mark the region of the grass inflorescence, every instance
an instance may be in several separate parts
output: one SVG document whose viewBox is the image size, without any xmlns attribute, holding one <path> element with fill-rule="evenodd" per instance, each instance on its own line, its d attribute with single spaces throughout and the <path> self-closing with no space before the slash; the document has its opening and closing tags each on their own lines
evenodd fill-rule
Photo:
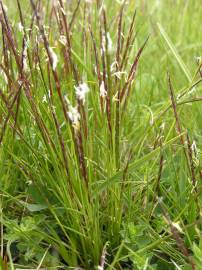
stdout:
<svg viewBox="0 0 202 270">
<path fill-rule="evenodd" d="M 0 82 L 0 214 L 1 229 L 0 269 L 105 269 L 201 269 L 202 248 L 201 227 L 201 184 L 202 172 L 200 158 L 201 118 L 201 99 L 202 61 L 199 54 L 201 47 L 197 23 L 190 30 L 191 15 L 195 14 L 195 21 L 200 23 L 201 6 L 198 1 L 179 1 L 175 3 L 176 8 L 172 9 L 171 1 L 136 1 L 114 1 L 88 0 L 69 1 L 17 0 L 12 3 L 0 0 L 1 45 Z M 171 22 L 168 16 L 175 16 L 176 21 Z"/>
</svg>

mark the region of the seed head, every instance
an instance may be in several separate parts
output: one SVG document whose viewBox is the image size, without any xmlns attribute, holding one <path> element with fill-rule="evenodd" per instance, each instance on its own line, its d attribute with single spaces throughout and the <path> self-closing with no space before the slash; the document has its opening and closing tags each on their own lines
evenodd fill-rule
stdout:
<svg viewBox="0 0 202 270">
<path fill-rule="evenodd" d="M 89 92 L 89 88 L 87 84 L 86 83 L 82 83 L 77 86 L 75 86 L 76 93 L 76 97 L 84 103 L 85 103 L 85 97 L 88 92 Z"/>
</svg>

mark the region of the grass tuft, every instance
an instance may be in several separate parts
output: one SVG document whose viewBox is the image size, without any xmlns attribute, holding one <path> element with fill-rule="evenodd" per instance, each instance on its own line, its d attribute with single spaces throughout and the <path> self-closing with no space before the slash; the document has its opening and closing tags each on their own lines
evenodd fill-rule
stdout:
<svg viewBox="0 0 202 270">
<path fill-rule="evenodd" d="M 198 1 L 176 1 L 174 9 L 172 1 L 134 1 L 66 0 L 53 1 L 37 0 L 0 1 L 1 44 L 0 49 L 0 192 L 0 269 L 87 269 L 124 269 L 167 269 L 200 270 L 202 254 L 201 221 L 201 180 L 202 176 L 201 161 L 201 84 L 202 78 L 201 43 L 199 35 L 202 8 Z"/>
</svg>

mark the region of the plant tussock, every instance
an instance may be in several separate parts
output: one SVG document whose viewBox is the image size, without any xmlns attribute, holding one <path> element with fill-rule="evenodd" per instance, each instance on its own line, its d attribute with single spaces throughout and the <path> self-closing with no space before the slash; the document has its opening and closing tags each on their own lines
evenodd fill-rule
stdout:
<svg viewBox="0 0 202 270">
<path fill-rule="evenodd" d="M 154 105 L 147 101 L 143 104 L 138 98 L 141 82 L 141 64 L 150 42 L 147 34 L 138 39 L 142 24 L 136 22 L 138 14 L 130 1 L 115 1 L 113 12 L 110 3 L 97 0 L 93 1 L 23 1 L 17 0 L 15 4 L 15 19 L 11 10 L 0 1 L 1 44 L 0 81 L 0 147 L 1 169 L 0 198 L 1 242 L 0 269 L 18 269 L 27 267 L 37 269 L 160 269 L 200 269 L 202 248 L 201 243 L 200 152 L 192 134 L 188 131 L 184 120 L 183 109 L 185 105 L 200 102 L 201 62 L 197 57 L 195 74 L 192 78 L 178 53 L 159 23 L 160 32 L 188 79 L 188 84 L 176 96 L 171 76 L 168 72 L 166 81 L 167 93 L 164 102 Z"/>
</svg>

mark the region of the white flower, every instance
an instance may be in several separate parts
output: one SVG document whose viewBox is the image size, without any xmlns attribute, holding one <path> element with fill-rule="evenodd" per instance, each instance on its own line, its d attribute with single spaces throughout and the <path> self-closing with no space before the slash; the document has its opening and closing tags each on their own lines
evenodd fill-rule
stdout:
<svg viewBox="0 0 202 270">
<path fill-rule="evenodd" d="M 47 98 L 45 94 L 42 99 L 42 103 L 47 103 Z"/>
<path fill-rule="evenodd" d="M 57 56 L 51 47 L 49 47 L 49 51 L 52 61 L 52 67 L 54 71 L 55 71 L 55 70 L 57 66 L 58 60 Z"/>
<path fill-rule="evenodd" d="M 21 22 L 18 23 L 18 28 L 19 32 L 21 32 L 22 33 L 24 29 L 24 28 Z"/>
<path fill-rule="evenodd" d="M 193 140 L 193 142 L 191 146 L 191 150 L 194 152 L 197 152 L 197 149 L 195 140 Z"/>
<path fill-rule="evenodd" d="M 86 83 L 83 83 L 79 84 L 79 86 L 75 86 L 76 93 L 76 97 L 80 100 L 84 102 L 83 103 L 85 102 L 85 97 L 88 92 L 89 92 L 89 88 L 87 84 Z"/>
<path fill-rule="evenodd" d="M 106 40 L 107 38 L 108 48 L 108 53 L 112 53 L 114 49 L 113 47 L 113 43 L 111 37 L 110 38 L 110 34 L 111 33 L 107 32 L 106 37 L 106 39 L 104 33 L 103 35 L 102 42 L 102 46 L 101 53 L 105 52 L 106 46 Z"/>
<path fill-rule="evenodd" d="M 198 148 L 197 147 L 196 143 L 194 140 L 191 146 L 192 153 L 192 157 L 194 162 L 194 164 L 197 168 L 199 165 L 199 161 L 200 163 L 199 158 L 199 153 L 200 153 Z"/>
<path fill-rule="evenodd" d="M 108 45 L 108 51 L 111 52 L 113 51 L 113 43 L 111 37 L 110 38 L 110 34 L 108 31 L 107 35 Z"/>
<path fill-rule="evenodd" d="M 100 96 L 103 98 L 105 98 L 107 94 L 107 90 L 106 92 L 104 82 L 103 80 L 100 87 Z"/>
<path fill-rule="evenodd" d="M 202 57 L 200 56 L 195 56 L 195 60 L 197 61 L 199 65 L 202 63 Z"/>
<path fill-rule="evenodd" d="M 80 115 L 77 109 L 77 107 L 74 107 L 70 105 L 69 106 L 68 116 L 71 122 L 72 122 L 72 126 L 73 126 L 75 130 L 78 130 L 80 126 L 79 119 L 80 121 Z"/>
</svg>

